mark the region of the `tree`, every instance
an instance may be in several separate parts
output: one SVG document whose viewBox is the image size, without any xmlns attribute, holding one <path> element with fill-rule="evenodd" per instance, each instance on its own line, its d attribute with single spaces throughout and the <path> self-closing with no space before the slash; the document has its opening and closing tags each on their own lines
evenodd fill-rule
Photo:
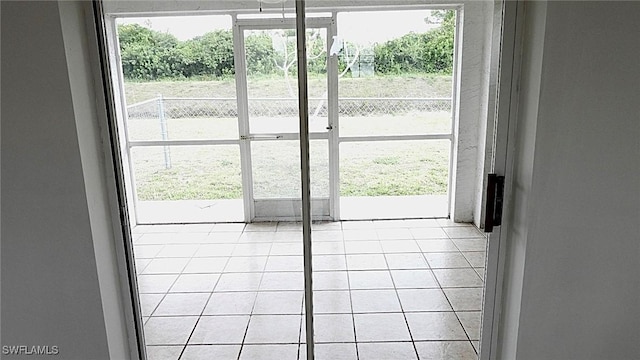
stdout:
<svg viewBox="0 0 640 360">
<path fill-rule="evenodd" d="M 418 72 L 425 73 L 451 73 L 453 66 L 453 56 L 455 25 L 455 12 L 451 10 L 433 12 L 432 16 L 441 20 L 441 27 L 421 34 L 411 33 L 375 46 L 374 50 L 375 56 L 375 68 L 378 73 L 389 74 L 414 73 Z"/>
<path fill-rule="evenodd" d="M 234 75 L 233 41 L 231 32 L 227 30 L 217 30 L 186 41 L 180 46 L 180 50 L 183 60 L 183 64 L 182 75 L 188 78 L 195 76 L 205 76 L 222 77 Z"/>
<path fill-rule="evenodd" d="M 121 52 L 121 60 L 125 77 L 135 79 L 153 80 L 163 78 L 169 78 L 181 76 L 181 72 L 182 60 L 178 50 L 178 40 L 174 35 L 159 32 L 144 27 L 137 24 L 119 25 L 118 30 Z"/>
</svg>

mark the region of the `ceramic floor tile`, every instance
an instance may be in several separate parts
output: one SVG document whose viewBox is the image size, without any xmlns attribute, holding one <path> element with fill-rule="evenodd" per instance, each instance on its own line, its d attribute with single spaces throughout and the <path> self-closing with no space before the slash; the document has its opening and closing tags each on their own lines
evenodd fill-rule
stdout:
<svg viewBox="0 0 640 360">
<path fill-rule="evenodd" d="M 298 357 L 298 344 L 281 344 L 275 345 L 268 344 L 270 345 L 243 345 L 239 360 L 296 360 Z"/>
<path fill-rule="evenodd" d="M 275 243 L 272 245 L 270 255 L 294 255 L 298 256 L 302 255 L 303 251 L 303 246 L 301 242 L 297 243 L 291 242 L 285 242 L 281 243 Z"/>
<path fill-rule="evenodd" d="M 360 254 L 356 255 L 346 255 L 347 267 L 348 270 L 386 270 L 387 266 L 386 261 L 384 255 L 380 254 Z"/>
<path fill-rule="evenodd" d="M 218 257 L 231 256 L 233 251 L 237 244 L 202 244 L 193 256 L 198 257 Z"/>
<path fill-rule="evenodd" d="M 311 237 L 313 242 L 339 242 L 343 241 L 343 232 L 340 230 L 327 230 L 323 231 L 313 231 Z"/>
<path fill-rule="evenodd" d="M 239 239 L 242 233 L 240 232 L 217 232 L 213 231 L 206 236 L 206 237 L 202 239 L 202 243 L 215 244 L 221 243 L 228 244 L 235 244 L 239 242 Z"/>
<path fill-rule="evenodd" d="M 173 242 L 173 238 L 177 235 L 174 233 L 145 233 L 134 243 L 137 245 L 152 245 L 150 244 L 161 245 L 168 244 Z"/>
<path fill-rule="evenodd" d="M 464 226 L 469 226 L 472 224 L 460 222 L 454 222 L 453 220 L 449 219 L 436 219 L 437 223 L 442 227 L 450 227 L 459 226 L 466 227 Z"/>
<path fill-rule="evenodd" d="M 452 239 L 452 240 L 460 251 L 464 252 L 471 251 L 486 251 L 486 246 L 487 244 L 486 239 Z"/>
<path fill-rule="evenodd" d="M 480 340 L 481 322 L 481 311 L 470 311 L 468 312 L 464 311 L 462 312 L 457 312 L 457 316 L 462 324 L 464 329 L 471 340 Z"/>
<path fill-rule="evenodd" d="M 303 256 L 269 256 L 266 264 L 265 271 L 269 272 L 276 271 L 303 271 L 304 268 L 303 263 Z"/>
<path fill-rule="evenodd" d="M 206 293 L 180 293 L 172 294 L 170 293 L 165 296 L 158 306 L 153 314 L 155 316 L 176 316 L 197 315 L 201 314 L 208 300 L 210 294 Z"/>
<path fill-rule="evenodd" d="M 467 337 L 454 312 L 422 312 L 420 313 L 405 313 L 414 341 L 425 340 L 467 340 Z"/>
<path fill-rule="evenodd" d="M 301 322 L 302 317 L 298 315 L 252 315 L 244 342 L 250 344 L 261 343 L 276 343 L 280 344 L 293 343 L 297 344 L 299 340 Z"/>
<path fill-rule="evenodd" d="M 142 316 L 150 316 L 153 312 L 157 306 L 165 296 L 164 294 L 140 294 L 139 296 Z"/>
<path fill-rule="evenodd" d="M 314 311 L 316 314 L 331 313 L 351 313 L 351 303 L 350 292 L 345 290 L 339 291 L 315 291 L 313 295 Z"/>
<path fill-rule="evenodd" d="M 452 309 L 442 290 L 438 289 L 399 289 L 397 291 L 402 307 L 405 312 L 420 311 L 451 311 Z"/>
<path fill-rule="evenodd" d="M 239 237 L 238 244 L 245 243 L 271 243 L 275 240 L 276 234 L 275 232 L 245 232 Z"/>
<path fill-rule="evenodd" d="M 354 316 L 356 335 L 356 341 L 410 341 L 411 337 L 409 333 L 405 319 L 402 313 L 391 313 L 389 314 L 355 314 Z"/>
<path fill-rule="evenodd" d="M 166 245 L 134 245 L 134 254 L 136 259 L 150 259 L 155 257 L 162 249 Z"/>
<path fill-rule="evenodd" d="M 183 225 L 137 225 L 132 229 L 132 233 L 136 234 L 141 233 L 175 233 L 180 232 Z"/>
<path fill-rule="evenodd" d="M 432 269 L 441 268 L 468 268 L 471 266 L 465 257 L 461 253 L 457 252 L 448 252 L 442 253 L 430 252 L 424 254 L 427 261 Z"/>
<path fill-rule="evenodd" d="M 418 359 L 412 342 L 382 342 L 378 343 L 358 343 L 358 350 L 359 360 L 416 360 Z"/>
<path fill-rule="evenodd" d="M 376 230 L 379 240 L 408 240 L 414 238 L 412 234 L 409 229 L 403 228 L 398 228 L 394 229 L 380 229 Z"/>
<path fill-rule="evenodd" d="M 213 293 L 208 302 L 203 313 L 205 315 L 247 315 L 251 314 L 257 294 L 256 292 L 229 292 L 227 293 Z"/>
<path fill-rule="evenodd" d="M 175 274 L 158 274 L 144 275 L 145 274 L 137 276 L 138 289 L 141 294 L 150 293 L 164 293 L 168 292 L 171 287 L 177 279 L 179 275 Z"/>
<path fill-rule="evenodd" d="M 269 255 L 272 245 L 271 243 L 252 243 L 250 244 L 238 243 L 232 253 L 232 257 L 241 256 L 260 256 L 260 255 L 264 256 Z"/>
<path fill-rule="evenodd" d="M 394 290 L 351 290 L 352 305 L 354 313 L 364 313 L 387 312 L 400 312 L 401 310 L 400 303 Z"/>
<path fill-rule="evenodd" d="M 243 339 L 250 317 L 248 316 L 202 316 L 199 320 L 189 341 L 189 344 L 242 344 Z"/>
<path fill-rule="evenodd" d="M 186 266 L 183 271 L 183 273 L 220 273 L 223 271 L 226 264 L 229 259 L 228 257 L 209 257 L 205 258 L 192 258 Z"/>
<path fill-rule="evenodd" d="M 261 315 L 292 314 L 302 314 L 302 309 L 303 291 L 287 291 L 285 292 L 262 292 L 258 293 L 253 312 L 253 314 Z"/>
<path fill-rule="evenodd" d="M 345 241 L 344 246 L 346 254 L 382 254 L 382 248 L 379 241 Z"/>
<path fill-rule="evenodd" d="M 303 272 L 268 272 L 264 273 L 260 287 L 260 291 L 294 290 L 304 290 L 304 277 Z"/>
<path fill-rule="evenodd" d="M 181 231 L 181 232 L 190 233 L 206 233 L 208 234 L 213 229 L 214 225 L 215 224 L 187 224 L 182 226 Z"/>
<path fill-rule="evenodd" d="M 342 229 L 345 230 L 351 230 L 370 229 L 375 229 L 373 221 L 369 220 L 365 220 L 363 221 L 343 221 L 342 224 Z"/>
<path fill-rule="evenodd" d="M 183 245 L 169 244 L 164 246 L 162 250 L 155 256 L 161 258 L 187 258 L 193 256 L 198 249 L 200 245 L 196 244 L 187 244 Z"/>
<path fill-rule="evenodd" d="M 230 231 L 232 232 L 241 231 L 245 228 L 245 224 L 243 223 L 218 223 L 213 226 L 212 232 L 225 232 Z"/>
<path fill-rule="evenodd" d="M 454 242 L 448 239 L 429 239 L 425 240 L 416 240 L 423 253 L 436 252 L 457 252 L 459 251 Z"/>
<path fill-rule="evenodd" d="M 394 289 L 394 284 L 389 271 L 349 271 L 348 274 L 351 289 Z"/>
<path fill-rule="evenodd" d="M 320 271 L 313 271 L 313 290 L 349 290 L 349 285 L 348 276 L 346 271 L 330 271 L 326 272 Z"/>
<path fill-rule="evenodd" d="M 484 238 L 486 235 L 474 226 L 470 225 L 468 226 L 442 227 L 443 229 L 451 239 L 457 238 Z"/>
<path fill-rule="evenodd" d="M 135 266 L 135 273 L 137 274 L 141 274 L 148 265 L 152 260 L 153 259 L 145 259 L 137 258 L 134 260 Z"/>
<path fill-rule="evenodd" d="M 363 241 L 370 240 L 368 241 L 379 240 L 378 236 L 376 231 L 372 229 L 369 230 L 365 229 L 360 229 L 356 230 L 343 230 L 344 241 Z"/>
<path fill-rule="evenodd" d="M 287 222 L 281 221 L 280 223 L 279 221 L 276 230 L 277 232 L 284 231 L 302 231 L 302 222 Z"/>
<path fill-rule="evenodd" d="M 468 341 L 434 341 L 420 342 L 416 341 L 415 344 L 420 360 L 477 360 L 478 358 L 470 342 Z"/>
<path fill-rule="evenodd" d="M 226 273 L 222 274 L 214 290 L 215 292 L 234 291 L 241 291 L 245 292 L 250 291 L 257 291 L 259 288 L 262 275 L 261 273 Z"/>
<path fill-rule="evenodd" d="M 343 242 L 314 242 L 312 245 L 312 254 L 322 255 L 341 254 L 345 254 L 345 248 Z"/>
<path fill-rule="evenodd" d="M 404 221 L 406 220 L 398 219 L 396 220 L 375 220 L 374 219 L 373 224 L 376 229 L 388 229 L 390 228 L 395 229 L 407 227 L 407 223 Z"/>
<path fill-rule="evenodd" d="M 346 260 L 344 255 L 315 255 L 312 257 L 313 265 L 313 271 L 341 270 L 346 270 Z"/>
<path fill-rule="evenodd" d="M 315 345 L 315 360 L 357 360 L 357 356 L 355 343 L 323 343 Z M 300 348 L 300 353 L 299 360 L 303 360 L 306 359 L 306 348 L 303 343 Z"/>
<path fill-rule="evenodd" d="M 277 222 L 259 222 L 257 223 L 252 223 L 246 224 L 246 225 L 244 229 L 245 232 L 275 232 L 278 224 Z"/>
<path fill-rule="evenodd" d="M 260 272 L 264 271 L 268 256 L 232 256 L 227 263 L 224 269 L 224 273 L 243 272 Z"/>
<path fill-rule="evenodd" d="M 152 317 L 145 323 L 145 341 L 147 345 L 182 345 L 186 343 L 198 319 L 198 316 L 185 316 L 183 317 Z"/>
<path fill-rule="evenodd" d="M 483 288 L 449 288 L 444 290 L 446 295 L 452 305 L 454 310 L 459 311 L 465 311 L 482 310 L 482 304 Z"/>
<path fill-rule="evenodd" d="M 481 287 L 483 284 L 482 280 L 474 270 L 470 268 L 466 269 L 434 269 L 432 270 L 438 281 L 443 288 L 448 287 Z"/>
<path fill-rule="evenodd" d="M 415 240 L 382 240 L 381 243 L 383 250 L 384 254 L 403 253 L 420 253 L 421 249 L 420 248 Z"/>
<path fill-rule="evenodd" d="M 389 269 L 428 269 L 429 267 L 422 253 L 405 253 L 403 254 L 385 254 Z"/>
<path fill-rule="evenodd" d="M 331 342 L 355 342 L 354 328 L 352 316 L 351 314 L 319 314 L 314 317 L 314 338 L 316 343 Z"/>
<path fill-rule="evenodd" d="M 237 359 L 242 345 L 187 345 L 184 352 L 180 358 L 180 360 L 191 360 L 214 359 Z"/>
<path fill-rule="evenodd" d="M 422 270 L 392 270 L 391 273 L 396 289 L 412 289 L 435 288 L 439 287 L 431 270 L 424 269 Z"/>
<path fill-rule="evenodd" d="M 183 349 L 182 345 L 176 346 L 146 346 L 147 358 L 149 360 L 178 360 Z"/>
<path fill-rule="evenodd" d="M 220 275 L 218 274 L 181 274 L 171 288 L 170 292 L 209 292 L 213 291 L 215 285 Z"/>
<path fill-rule="evenodd" d="M 147 266 L 142 273 L 145 274 L 180 274 L 190 260 L 187 258 L 156 258 L 151 261 Z"/>
<path fill-rule="evenodd" d="M 464 252 L 462 253 L 463 255 L 471 265 L 472 266 L 477 268 L 481 268 L 485 267 L 485 251 L 478 251 L 474 252 Z"/>
<path fill-rule="evenodd" d="M 338 230 L 342 230 L 342 227 L 341 222 L 337 221 L 314 221 L 312 224 L 312 230 L 315 231 L 321 231 Z"/>
<path fill-rule="evenodd" d="M 275 244 L 279 242 L 296 242 L 301 244 L 302 242 L 302 232 L 300 231 L 277 231 L 273 236 L 274 245 Z"/>
<path fill-rule="evenodd" d="M 437 220 L 435 219 L 407 219 L 403 221 L 405 222 L 405 223 L 408 228 L 417 228 L 436 227 L 440 227 Z"/>
<path fill-rule="evenodd" d="M 413 238 L 418 239 L 444 239 L 449 237 L 447 235 L 442 228 L 437 228 L 431 227 L 429 228 L 411 228 L 410 231 L 413 236 Z"/>
</svg>

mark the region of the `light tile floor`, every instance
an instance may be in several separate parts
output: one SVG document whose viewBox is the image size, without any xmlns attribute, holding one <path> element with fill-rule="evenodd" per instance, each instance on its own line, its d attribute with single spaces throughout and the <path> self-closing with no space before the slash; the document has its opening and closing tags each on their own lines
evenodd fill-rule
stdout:
<svg viewBox="0 0 640 360">
<path fill-rule="evenodd" d="M 486 239 L 474 226 L 438 219 L 418 220 L 320 222 L 312 227 L 316 359 L 398 360 L 407 359 L 477 359 Z M 138 226 L 133 231 L 140 297 L 149 359 L 305 359 L 303 261 L 300 223 L 281 223 L 170 225 Z"/>
</svg>

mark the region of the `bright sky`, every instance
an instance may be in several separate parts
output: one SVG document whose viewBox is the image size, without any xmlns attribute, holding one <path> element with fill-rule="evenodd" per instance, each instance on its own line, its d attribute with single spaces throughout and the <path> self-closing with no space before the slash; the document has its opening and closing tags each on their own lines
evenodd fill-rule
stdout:
<svg viewBox="0 0 640 360">
<path fill-rule="evenodd" d="M 426 24 L 425 20 L 430 14 L 430 10 L 418 11 L 406 11 L 364 12 L 350 12 L 338 13 L 338 34 L 344 39 L 363 44 L 378 42 L 382 42 L 399 37 L 410 32 L 422 33 L 439 25 Z M 171 33 L 181 40 L 186 40 L 213 30 L 231 28 L 231 16 L 213 15 L 215 16 L 161 17 L 119 19 L 119 23 L 137 23 L 151 28 L 158 31 Z"/>
</svg>

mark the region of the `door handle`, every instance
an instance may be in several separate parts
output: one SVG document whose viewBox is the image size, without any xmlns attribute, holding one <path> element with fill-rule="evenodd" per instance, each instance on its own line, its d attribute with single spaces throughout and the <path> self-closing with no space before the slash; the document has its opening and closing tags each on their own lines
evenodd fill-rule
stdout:
<svg viewBox="0 0 640 360">
<path fill-rule="evenodd" d="M 245 135 L 241 135 L 240 138 L 242 140 L 275 140 L 283 138 L 283 136 L 281 135 L 270 135 L 267 134 L 263 135 L 251 135 L 247 136 Z"/>
<path fill-rule="evenodd" d="M 499 176 L 495 174 L 488 174 L 487 185 L 485 212 L 484 232 L 489 233 L 493 231 L 494 226 L 500 226 L 502 218 L 504 194 L 504 176 Z"/>
</svg>

